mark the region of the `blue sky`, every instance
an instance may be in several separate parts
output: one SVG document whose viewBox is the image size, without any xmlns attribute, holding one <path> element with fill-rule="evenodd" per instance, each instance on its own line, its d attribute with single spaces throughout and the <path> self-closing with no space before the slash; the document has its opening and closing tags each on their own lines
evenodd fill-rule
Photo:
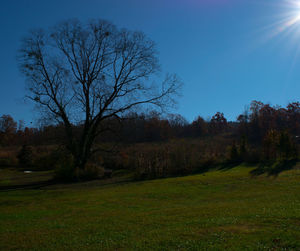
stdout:
<svg viewBox="0 0 300 251">
<path fill-rule="evenodd" d="M 11 114 L 16 120 L 23 119 L 28 123 L 36 118 L 32 105 L 23 102 L 25 88 L 24 79 L 18 70 L 16 56 L 20 43 L 20 39 L 32 28 L 46 28 L 68 18 L 77 18 L 83 21 L 93 18 L 107 19 L 120 27 L 143 31 L 156 42 L 163 71 L 178 74 L 185 84 L 183 90 L 178 109 L 172 112 L 181 114 L 191 122 L 198 114 L 206 118 L 219 111 L 223 112 L 229 120 L 234 120 L 252 100 L 259 100 L 268 103 L 285 106 L 289 102 L 300 100 L 300 57 L 298 53 L 300 46 L 300 22 L 297 18 L 299 6 L 290 0 L 53 0 L 49 1 L 33 0 L 0 0 L 0 74 L 0 114 Z M 296 16 L 296 22 L 288 28 L 290 21 Z M 285 17 L 291 14 L 284 22 Z"/>
</svg>

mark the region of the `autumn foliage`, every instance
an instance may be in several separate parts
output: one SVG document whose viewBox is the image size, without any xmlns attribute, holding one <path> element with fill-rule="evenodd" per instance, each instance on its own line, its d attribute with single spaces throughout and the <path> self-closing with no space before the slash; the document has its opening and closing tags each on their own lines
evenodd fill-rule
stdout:
<svg viewBox="0 0 300 251">
<path fill-rule="evenodd" d="M 91 176 L 99 170 L 112 169 L 126 169 L 134 172 L 137 179 L 164 177 L 175 175 L 183 175 L 196 172 L 202 172 L 212 167 L 223 165 L 233 165 L 245 162 L 251 164 L 262 163 L 267 166 L 279 161 L 295 160 L 299 157 L 300 129 L 300 102 L 289 103 L 286 107 L 273 106 L 257 101 L 253 101 L 245 112 L 237 117 L 236 121 L 227 121 L 223 113 L 219 112 L 212 116 L 210 120 L 205 120 L 199 116 L 190 123 L 180 115 L 172 114 L 162 116 L 156 112 L 145 114 L 129 113 L 118 119 L 112 119 L 106 122 L 110 130 L 96 139 L 96 143 L 104 149 L 111 149 L 95 156 L 91 159 L 88 172 Z M 14 158 L 19 160 L 19 166 L 42 168 L 50 169 L 59 166 L 59 158 L 65 164 L 65 159 L 58 155 L 57 147 L 64 145 L 64 131 L 62 125 L 58 124 L 31 128 L 25 127 L 21 120 L 18 124 L 10 115 L 3 115 L 0 119 L 0 143 L 2 152 L 6 149 L 11 148 L 18 149 Z M 82 124 L 73 125 L 75 131 L 82 131 Z M 0 158 L 0 163 L 9 163 L 2 160 L 6 158 L 3 154 Z"/>
</svg>

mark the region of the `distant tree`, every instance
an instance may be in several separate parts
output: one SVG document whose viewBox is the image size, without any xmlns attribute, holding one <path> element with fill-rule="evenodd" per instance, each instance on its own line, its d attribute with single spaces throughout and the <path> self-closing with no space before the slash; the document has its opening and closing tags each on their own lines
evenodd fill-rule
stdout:
<svg viewBox="0 0 300 251">
<path fill-rule="evenodd" d="M 0 131 L 4 133 L 15 133 L 17 129 L 17 122 L 9 115 L 2 115 L 0 118 Z"/>
<path fill-rule="evenodd" d="M 144 126 L 145 128 L 145 115 L 143 114 L 139 114 L 135 112 L 130 112 L 124 116 L 123 119 L 121 126 L 122 139 L 123 141 L 132 143 L 136 142 L 140 142 L 144 141 L 145 137 L 144 135 L 145 133 Z"/>
<path fill-rule="evenodd" d="M 84 24 L 76 20 L 71 20 L 59 24 L 48 30 L 37 30 L 32 32 L 23 40 L 19 56 L 20 68 L 26 77 L 28 90 L 28 98 L 35 102 L 44 114 L 46 119 L 59 123 L 63 123 L 67 138 L 66 146 L 74 158 L 74 168 L 83 169 L 91 155 L 99 150 L 94 146 L 95 138 L 108 129 L 104 122 L 112 118 L 117 118 L 129 109 L 150 105 L 163 109 L 175 102 L 174 96 L 181 84 L 176 75 L 167 75 L 161 84 L 148 79 L 159 71 L 159 64 L 154 42 L 146 37 L 143 33 L 130 31 L 125 29 L 118 29 L 107 21 L 97 20 Z M 83 125 L 79 138 L 74 132 L 74 125 Z"/>
<path fill-rule="evenodd" d="M 235 142 L 233 142 L 229 149 L 229 161 L 232 163 L 238 163 L 240 160 L 240 155 L 238 151 L 238 148 Z"/>
<path fill-rule="evenodd" d="M 25 123 L 24 120 L 19 120 L 18 127 L 17 131 L 18 130 L 20 132 L 24 131 L 25 127 Z"/>
<path fill-rule="evenodd" d="M 291 158 L 296 158 L 297 156 L 297 151 L 296 146 L 292 139 L 291 138 L 290 134 L 286 131 L 283 131 L 279 134 L 277 146 L 278 148 L 280 160 L 281 159 L 285 160 Z"/>
<path fill-rule="evenodd" d="M 2 115 L 0 118 L 0 144 L 5 145 L 9 145 L 13 143 L 14 143 L 15 138 L 17 130 L 17 122 L 9 115 Z"/>
<path fill-rule="evenodd" d="M 244 135 L 243 135 L 240 140 L 239 149 L 239 153 L 241 160 L 245 161 L 247 157 L 247 137 Z"/>
<path fill-rule="evenodd" d="M 288 122 L 288 126 L 293 134 L 297 136 L 300 136 L 300 102 L 294 102 L 289 104 L 288 103 L 287 110 Z"/>
<path fill-rule="evenodd" d="M 275 117 L 273 121 L 274 121 L 275 128 L 280 131 L 281 131 L 289 129 L 290 132 L 292 132 L 292 131 L 288 124 L 288 113 L 286 108 L 277 107 L 277 109 L 275 111 L 274 117 Z"/>
<path fill-rule="evenodd" d="M 244 113 L 239 115 L 237 118 L 238 125 L 238 129 L 240 136 L 244 137 L 248 137 L 249 135 L 249 118 L 248 109 L 245 109 Z"/>
<path fill-rule="evenodd" d="M 172 131 L 172 135 L 176 137 L 182 137 L 187 136 L 186 130 L 189 126 L 189 124 L 188 122 L 182 115 L 178 114 L 169 114 L 167 120 L 168 118 L 169 124 L 170 126 Z"/>
<path fill-rule="evenodd" d="M 188 125 L 188 121 L 181 115 L 179 114 L 168 114 L 168 120 L 171 126 L 174 127 L 183 127 Z"/>
<path fill-rule="evenodd" d="M 267 162 L 276 160 L 278 156 L 278 142 L 279 134 L 276 130 L 270 129 L 264 137 L 263 140 L 263 148 L 262 157 L 262 161 L 267 161 Z"/>
<path fill-rule="evenodd" d="M 261 143 L 263 136 L 260 125 L 260 118 L 259 113 L 264 104 L 262 102 L 254 100 L 255 101 L 252 101 L 250 105 L 249 126 L 249 140 L 254 143 L 258 144 Z"/>
<path fill-rule="evenodd" d="M 293 158 L 297 158 L 297 147 L 289 132 L 286 130 L 280 132 L 272 129 L 268 131 L 268 132 L 264 138 L 263 143 L 263 160 L 266 161 L 283 160 L 287 160 Z"/>
<path fill-rule="evenodd" d="M 158 114 L 152 113 L 147 119 L 145 122 L 145 132 L 146 140 L 149 141 L 158 141 L 167 140 L 172 137 L 171 136 L 172 133 L 170 125 L 168 120 L 161 118 Z"/>
<path fill-rule="evenodd" d="M 206 121 L 200 116 L 198 116 L 191 124 L 190 128 L 191 130 L 191 136 L 196 137 L 202 136 L 208 133 L 208 127 Z"/>
<path fill-rule="evenodd" d="M 17 157 L 19 162 L 19 166 L 23 168 L 28 168 L 32 167 L 33 161 L 33 148 L 31 146 L 27 145 L 23 145 Z"/>
<path fill-rule="evenodd" d="M 212 117 L 210 123 L 211 132 L 214 133 L 220 133 L 224 131 L 227 126 L 227 119 L 225 118 L 223 113 L 219 112 L 218 112 L 213 116 Z"/>
</svg>

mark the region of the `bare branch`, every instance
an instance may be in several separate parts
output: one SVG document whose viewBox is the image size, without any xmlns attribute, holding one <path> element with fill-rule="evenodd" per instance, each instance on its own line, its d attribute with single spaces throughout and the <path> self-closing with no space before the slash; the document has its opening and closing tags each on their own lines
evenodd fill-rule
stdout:
<svg viewBox="0 0 300 251">
<path fill-rule="evenodd" d="M 134 32 L 123 29 L 119 30 L 109 22 L 101 20 L 94 20 L 85 25 L 76 20 L 71 20 L 58 24 L 53 28 L 45 31 L 41 30 L 31 32 L 23 41 L 19 56 L 20 68 L 26 78 L 30 95 L 28 95 L 29 99 L 50 112 L 56 120 L 64 123 L 68 140 L 68 148 L 75 157 L 78 166 L 84 166 L 87 157 L 90 153 L 95 137 L 102 133 L 101 128 L 102 122 L 112 117 L 118 116 L 134 107 L 149 105 L 163 109 L 175 103 L 175 96 L 181 84 L 176 75 L 168 75 L 163 82 L 151 82 L 150 78 L 160 70 L 155 43 L 140 32 Z M 80 137 L 75 137 L 71 127 L 79 122 L 84 126 Z"/>
</svg>

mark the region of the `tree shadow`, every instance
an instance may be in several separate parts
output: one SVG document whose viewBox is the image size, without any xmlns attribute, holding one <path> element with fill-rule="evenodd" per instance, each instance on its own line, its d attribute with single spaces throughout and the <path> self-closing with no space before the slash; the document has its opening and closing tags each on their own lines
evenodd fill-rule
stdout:
<svg viewBox="0 0 300 251">
<path fill-rule="evenodd" d="M 257 165 L 258 164 L 244 162 L 242 161 L 225 161 L 227 162 L 219 163 L 207 166 L 202 166 L 196 170 L 195 174 L 202 174 L 208 172 L 212 170 L 217 170 L 215 169 L 222 171 L 228 171 L 234 168 L 242 165 L 245 167 L 252 167 Z"/>
<path fill-rule="evenodd" d="M 35 189 L 41 189 L 41 188 L 56 184 L 59 183 L 53 179 L 50 180 L 38 182 L 34 182 L 27 184 L 14 185 L 0 186 L 0 192 L 4 192 L 18 190 L 23 190 L 30 189 L 28 190 Z"/>
<path fill-rule="evenodd" d="M 278 161 L 272 164 L 261 164 L 256 168 L 254 169 L 249 173 L 253 176 L 258 176 L 263 174 L 267 174 L 268 176 L 272 176 L 276 177 L 281 173 L 285 171 L 291 170 L 296 165 L 298 160 L 296 159 L 289 159 L 291 160 L 286 160 Z"/>
<path fill-rule="evenodd" d="M 202 174 L 206 173 L 215 168 L 215 165 L 204 165 L 206 166 L 202 166 L 198 168 L 194 171 L 193 170 L 192 174 Z"/>
<path fill-rule="evenodd" d="M 227 171 L 236 167 L 242 164 L 242 162 L 240 161 L 237 161 L 233 162 L 227 162 L 220 165 L 218 169 L 223 171 Z"/>
<path fill-rule="evenodd" d="M 119 177 L 112 177 L 102 176 L 104 177 L 87 180 L 80 180 L 82 181 L 69 180 L 71 181 L 55 179 L 55 177 L 50 178 L 49 180 L 43 181 L 37 181 L 24 184 L 16 184 L 4 185 L 0 185 L 0 193 L 3 192 L 13 191 L 18 190 L 29 190 L 50 189 L 54 189 L 65 188 L 69 187 L 76 188 L 88 187 L 105 186 L 115 184 L 123 184 L 131 182 L 135 182 L 135 181 L 132 177 L 128 177 L 128 178 L 123 176 Z"/>
<path fill-rule="evenodd" d="M 281 173 L 281 172 L 293 169 L 293 167 L 297 164 L 297 160 L 295 159 L 291 159 L 293 160 L 288 160 L 281 162 L 280 162 L 273 167 L 269 172 L 269 176 L 279 176 L 277 175 Z"/>
</svg>

